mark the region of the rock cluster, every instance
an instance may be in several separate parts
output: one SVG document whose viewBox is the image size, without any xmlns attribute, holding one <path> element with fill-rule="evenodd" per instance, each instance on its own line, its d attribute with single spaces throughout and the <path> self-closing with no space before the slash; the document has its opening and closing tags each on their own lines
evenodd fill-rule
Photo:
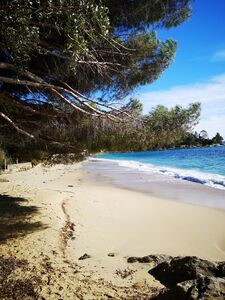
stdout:
<svg viewBox="0 0 225 300">
<path fill-rule="evenodd" d="M 154 266 L 159 264 L 163 262 L 172 260 L 172 256 L 164 255 L 147 255 L 149 256 L 139 257 L 129 257 L 127 260 L 128 263 L 133 263 L 137 262 L 142 263 L 150 263 L 154 265 Z"/>
<path fill-rule="evenodd" d="M 160 294 L 151 300 L 210 300 L 216 299 L 219 300 L 225 300 L 225 262 L 215 263 L 192 256 L 182 257 L 174 257 L 162 255 L 149 255 L 141 258 L 133 257 L 128 258 L 128 262 L 153 263 L 154 267 L 148 271 L 153 276 L 166 287 Z"/>
</svg>

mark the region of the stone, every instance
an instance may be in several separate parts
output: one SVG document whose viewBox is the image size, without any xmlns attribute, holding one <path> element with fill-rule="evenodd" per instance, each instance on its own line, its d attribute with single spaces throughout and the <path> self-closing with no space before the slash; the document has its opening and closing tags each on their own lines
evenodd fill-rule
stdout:
<svg viewBox="0 0 225 300">
<path fill-rule="evenodd" d="M 218 263 L 218 276 L 221 277 L 225 277 L 225 262 L 222 262 Z"/>
<path fill-rule="evenodd" d="M 149 270 L 149 273 L 167 287 L 172 287 L 181 282 L 189 280 L 197 279 L 203 276 L 213 276 L 217 277 L 219 274 L 218 264 L 192 256 L 187 256 L 185 257 L 176 257 L 168 261 L 165 261 L 159 264 L 155 267 Z"/>
<path fill-rule="evenodd" d="M 86 253 L 85 254 L 81 256 L 78 260 L 82 260 L 87 259 L 92 257 Z"/>
</svg>

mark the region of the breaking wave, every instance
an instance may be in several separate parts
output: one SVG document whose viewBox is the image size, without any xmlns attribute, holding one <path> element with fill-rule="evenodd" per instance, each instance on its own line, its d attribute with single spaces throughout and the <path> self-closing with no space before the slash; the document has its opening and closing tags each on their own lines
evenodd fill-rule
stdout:
<svg viewBox="0 0 225 300">
<path fill-rule="evenodd" d="M 114 163 L 121 167 L 125 167 L 129 169 L 133 169 L 141 171 L 141 172 L 162 174 L 179 179 L 201 184 L 212 187 L 220 189 L 225 189 L 225 176 L 220 175 L 216 174 L 202 172 L 194 170 L 190 170 L 174 168 L 165 166 L 158 166 L 148 163 L 142 163 L 137 161 L 129 160 L 115 160 L 113 159 L 99 158 L 94 157 L 89 160 L 100 161 L 106 161 Z"/>
</svg>

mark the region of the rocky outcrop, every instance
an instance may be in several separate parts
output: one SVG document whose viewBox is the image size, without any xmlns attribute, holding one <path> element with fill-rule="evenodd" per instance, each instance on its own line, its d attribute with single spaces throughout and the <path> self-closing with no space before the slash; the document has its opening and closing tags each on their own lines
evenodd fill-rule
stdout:
<svg viewBox="0 0 225 300">
<path fill-rule="evenodd" d="M 215 263 L 195 257 L 177 257 L 165 260 L 148 272 L 168 288 L 164 290 L 157 296 L 151 300 L 210 300 L 214 299 L 221 300 L 225 300 L 225 277 L 225 262 Z"/>
<path fill-rule="evenodd" d="M 152 267 L 149 272 L 152 276 L 163 284 L 167 288 L 162 290 L 159 295 L 150 300 L 221 300 L 225 300 L 225 262 L 212 262 L 192 256 L 180 257 L 174 257 L 166 255 L 149 255 L 142 257 L 129 257 L 127 260 L 128 263 L 145 263 Z"/>
<path fill-rule="evenodd" d="M 176 257 L 168 261 L 165 261 L 159 264 L 154 268 L 149 271 L 149 274 L 153 275 L 154 277 L 167 287 L 171 287 L 181 282 L 188 280 L 197 279 L 203 276 L 208 276 L 219 277 L 220 273 L 218 264 L 205 260 L 196 257 L 192 257 L 186 256 L 188 257 Z"/>
</svg>

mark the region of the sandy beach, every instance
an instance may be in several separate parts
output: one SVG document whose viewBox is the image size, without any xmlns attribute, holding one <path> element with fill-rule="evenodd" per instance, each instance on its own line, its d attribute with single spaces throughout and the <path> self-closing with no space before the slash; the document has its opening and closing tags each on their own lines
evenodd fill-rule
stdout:
<svg viewBox="0 0 225 300">
<path fill-rule="evenodd" d="M 35 283 L 37 293 L 45 299 L 146 299 L 159 290 L 163 286 L 149 274 L 150 264 L 128 264 L 126 259 L 130 256 L 141 256 L 153 254 L 163 254 L 176 256 L 193 255 L 214 261 L 225 260 L 225 214 L 222 210 L 166 200 L 133 190 L 123 189 L 101 181 L 88 177 L 81 163 L 72 165 L 60 165 L 49 167 L 39 165 L 29 170 L 0 176 L 0 208 L 1 213 L 0 220 L 1 256 L 5 258 L 15 258 L 19 260 L 27 260 L 28 267 L 16 268 L 12 276 L 21 276 L 26 280 L 35 274 L 36 278 L 41 278 L 41 283 Z"/>
</svg>

